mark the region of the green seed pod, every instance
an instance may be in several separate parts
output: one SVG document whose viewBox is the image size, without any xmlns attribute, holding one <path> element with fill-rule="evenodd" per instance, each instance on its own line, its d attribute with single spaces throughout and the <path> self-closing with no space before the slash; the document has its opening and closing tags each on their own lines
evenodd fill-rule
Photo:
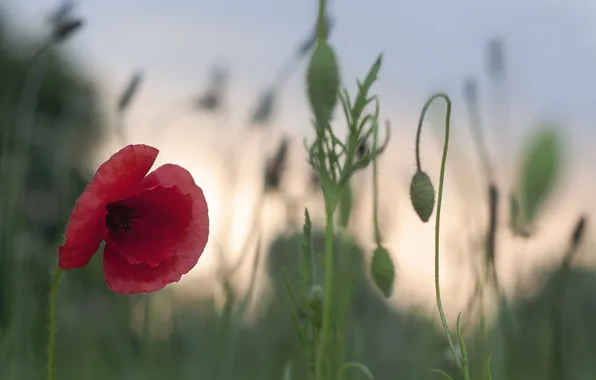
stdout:
<svg viewBox="0 0 596 380">
<path fill-rule="evenodd" d="M 395 279 L 395 267 L 391 257 L 386 249 L 380 246 L 374 250 L 371 266 L 371 272 L 374 282 L 384 295 L 388 298 L 391 296 Z"/>
<path fill-rule="evenodd" d="M 311 59 L 307 74 L 307 92 L 312 109 L 318 123 L 326 124 L 330 121 L 332 113 L 337 101 L 340 82 L 338 65 L 336 56 L 331 46 L 324 42 L 320 42 L 316 47 Z"/>
<path fill-rule="evenodd" d="M 433 185 L 429 177 L 425 172 L 418 170 L 414 176 L 413 176 L 410 188 L 410 198 L 415 211 L 423 222 L 427 222 L 432 214 L 434 207 L 434 200 L 435 194 Z"/>
</svg>

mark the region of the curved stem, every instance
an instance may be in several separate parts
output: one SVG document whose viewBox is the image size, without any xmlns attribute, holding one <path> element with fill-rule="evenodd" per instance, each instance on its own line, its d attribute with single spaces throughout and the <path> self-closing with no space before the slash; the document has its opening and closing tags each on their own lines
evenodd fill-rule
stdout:
<svg viewBox="0 0 596 380">
<path fill-rule="evenodd" d="M 60 278 L 61 271 L 59 267 L 57 267 L 54 273 L 51 285 L 50 295 L 49 318 L 49 334 L 48 351 L 47 374 L 47 380 L 53 380 L 54 365 L 55 347 L 56 303 L 56 298 L 57 290 Z"/>
<path fill-rule="evenodd" d="M 435 289 L 437 305 L 444 330 L 447 337 L 449 346 L 455 360 L 466 380 L 469 379 L 467 365 L 464 366 L 457 353 L 445 315 L 442 304 L 440 289 L 440 252 L 439 248 L 440 232 L 440 222 L 445 172 L 449 142 L 450 122 L 452 104 L 450 98 L 445 93 L 439 93 L 430 97 L 424 105 L 419 120 L 416 141 L 416 158 L 418 170 L 421 170 L 419 152 L 419 148 L 420 138 L 423 121 L 429 107 L 436 98 L 443 98 L 447 104 L 447 109 L 445 123 L 445 132 L 443 152 L 441 163 L 439 185 L 437 201 L 435 232 Z"/>
<path fill-rule="evenodd" d="M 436 97 L 436 95 L 427 100 L 421 112 L 418 123 L 416 135 L 415 148 L 415 156 L 417 171 L 421 171 L 420 150 L 421 134 L 423 122 L 426 113 L 428 108 L 432 103 L 432 102 Z"/>
</svg>

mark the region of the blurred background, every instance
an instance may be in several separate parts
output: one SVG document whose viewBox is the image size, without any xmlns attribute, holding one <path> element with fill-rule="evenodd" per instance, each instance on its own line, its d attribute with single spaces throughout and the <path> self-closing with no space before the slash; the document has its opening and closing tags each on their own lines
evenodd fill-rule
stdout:
<svg viewBox="0 0 596 380">
<path fill-rule="evenodd" d="M 303 379 L 308 368 L 291 319 L 280 269 L 296 268 L 305 206 L 317 230 L 323 226 L 323 203 L 318 181 L 307 163 L 303 139 L 314 138 L 304 76 L 312 45 L 317 3 L 313 1 L 105 1 L 3 0 L 0 4 L 0 323 L 0 379 L 39 379 L 46 369 L 47 297 L 58 246 L 74 202 L 100 163 L 126 144 L 143 142 L 161 149 L 156 166 L 170 161 L 188 168 L 208 199 L 212 227 L 208 246 L 195 269 L 178 283 L 152 295 L 125 296 L 109 293 L 103 281 L 99 254 L 88 267 L 66 273 L 61 283 L 58 306 L 57 375 L 58 379 Z M 452 324 L 461 310 L 475 378 L 483 376 L 487 355 L 492 354 L 493 379 L 596 379 L 596 285 L 592 219 L 595 193 L 596 84 L 596 3 L 579 0 L 453 1 L 422 0 L 406 2 L 377 1 L 330 2 L 331 41 L 339 57 L 343 84 L 352 95 L 379 54 L 383 54 L 382 70 L 373 91 L 381 100 L 381 117 L 390 121 L 391 141 L 379 164 L 381 220 L 385 243 L 396 263 L 396 287 L 390 299 L 384 299 L 369 281 L 369 264 L 373 246 L 371 169 L 357 173 L 351 184 L 351 197 L 341 208 L 337 252 L 349 268 L 335 292 L 350 302 L 345 356 L 367 364 L 377 379 L 430 379 L 439 376 L 429 371 L 438 367 L 457 375 L 438 321 L 434 293 L 434 222 L 423 224 L 412 210 L 408 192 L 415 169 L 414 142 L 417 119 L 427 96 L 443 90 L 453 98 L 452 128 L 442 223 L 442 290 L 446 314 Z M 446 106 L 437 101 L 426 123 L 421 146 L 423 166 L 437 186 Z M 67 38 L 48 44 L 61 22 L 81 19 L 85 25 Z M 489 187 L 499 193 L 494 212 L 490 210 Z M 346 130 L 341 111 L 337 111 L 334 128 Z M 347 371 L 344 378 L 364 378 L 361 373 Z"/>
</svg>

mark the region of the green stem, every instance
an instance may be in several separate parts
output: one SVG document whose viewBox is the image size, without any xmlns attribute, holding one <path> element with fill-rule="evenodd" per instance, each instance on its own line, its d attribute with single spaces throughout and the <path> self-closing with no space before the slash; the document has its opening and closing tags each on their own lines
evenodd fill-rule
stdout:
<svg viewBox="0 0 596 380">
<path fill-rule="evenodd" d="M 51 285 L 50 296 L 49 319 L 49 333 L 48 352 L 47 375 L 47 380 L 52 380 L 53 378 L 54 367 L 55 347 L 56 303 L 56 296 L 61 272 L 60 268 L 56 268 L 53 277 Z"/>
<path fill-rule="evenodd" d="M 152 316 L 151 305 L 152 304 L 151 299 L 152 295 L 149 293 L 142 295 L 143 307 L 143 324 L 142 337 L 143 345 L 142 349 L 143 355 L 143 360 L 145 360 L 145 364 L 144 368 L 147 374 L 150 375 L 151 367 L 152 344 L 151 333 Z"/>
<path fill-rule="evenodd" d="M 317 42 L 325 42 L 327 38 L 326 23 L 326 0 L 319 0 L 318 16 L 317 23 Z"/>
<path fill-rule="evenodd" d="M 325 284 L 324 291 L 322 325 L 320 340 L 318 347 L 316 361 L 316 379 L 320 380 L 323 379 L 323 366 L 326 358 L 328 358 L 328 349 L 331 333 L 331 321 L 332 301 L 334 254 L 334 217 L 335 203 L 330 204 L 326 198 L 326 220 L 325 243 Z"/>
<path fill-rule="evenodd" d="M 439 248 L 440 234 L 440 222 L 445 172 L 449 142 L 450 122 L 452 104 L 450 98 L 445 93 L 439 93 L 430 97 L 425 104 L 422 110 L 418 125 L 416 141 L 416 161 L 418 170 L 421 170 L 419 151 L 420 138 L 423 121 L 429 107 L 436 98 L 443 98 L 447 104 L 447 109 L 445 123 L 445 132 L 443 152 L 442 156 L 440 174 L 437 204 L 435 231 L 435 289 L 437 305 L 443 327 L 448 340 L 449 347 L 455 360 L 463 375 L 465 380 L 469 380 L 469 372 L 467 363 L 463 364 L 457 353 L 445 315 L 442 304 L 440 289 L 440 252 Z"/>
<path fill-rule="evenodd" d="M 374 233 L 376 245 L 381 246 L 382 238 L 378 220 L 378 198 L 379 194 L 378 183 L 377 160 L 378 155 L 376 153 L 378 149 L 378 125 L 376 119 L 373 125 L 373 146 L 372 150 L 373 154 L 372 166 L 373 176 L 373 211 Z"/>
</svg>

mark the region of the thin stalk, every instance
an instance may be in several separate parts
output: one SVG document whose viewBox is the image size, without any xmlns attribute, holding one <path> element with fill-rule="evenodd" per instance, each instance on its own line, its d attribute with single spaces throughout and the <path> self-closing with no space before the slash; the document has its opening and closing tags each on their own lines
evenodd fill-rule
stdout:
<svg viewBox="0 0 596 380">
<path fill-rule="evenodd" d="M 550 312 L 550 319 L 553 338 L 553 349 L 551 354 L 550 379 L 556 380 L 565 378 L 565 360 L 563 347 L 564 327 L 565 298 L 570 279 L 572 262 L 577 255 L 579 250 L 579 246 L 583 238 L 586 224 L 586 217 L 582 216 L 578 221 L 573 231 L 571 238 L 571 244 L 554 276 L 555 280 L 553 286 L 555 292 Z"/>
<path fill-rule="evenodd" d="M 253 238 L 256 239 L 256 250 L 254 260 L 252 264 L 249 287 L 235 315 L 230 314 L 227 327 L 228 331 L 227 352 L 222 366 L 223 370 L 222 379 L 226 379 L 230 378 L 230 373 L 236 354 L 236 349 L 237 345 L 232 344 L 235 338 L 236 340 L 239 332 L 239 326 L 244 317 L 250 301 L 251 301 L 254 293 L 254 289 L 256 285 L 256 277 L 261 255 L 262 215 L 262 207 L 266 198 L 262 195 L 256 203 L 254 214 L 254 218 L 251 229 L 243 245 L 242 252 L 244 252 Z"/>
<path fill-rule="evenodd" d="M 152 354 L 152 343 L 151 334 L 152 314 L 151 307 L 152 303 L 151 300 L 152 294 L 143 294 L 141 299 L 143 303 L 143 321 L 142 340 L 143 344 L 142 349 L 142 358 L 145 362 L 144 367 L 144 372 L 149 379 L 151 374 L 152 368 L 151 364 Z"/>
<path fill-rule="evenodd" d="M 423 121 L 429 107 L 436 98 L 443 98 L 447 104 L 447 109 L 445 123 L 445 132 L 443 152 L 442 156 L 440 174 L 436 215 L 435 232 L 435 291 L 437 306 L 440 316 L 441 322 L 448 340 L 449 347 L 456 362 L 465 380 L 470 380 L 467 359 L 462 363 L 456 350 L 455 346 L 445 315 L 442 303 L 440 288 L 440 252 L 439 248 L 440 234 L 440 222 L 443 194 L 445 172 L 449 142 L 450 122 L 452 104 L 450 98 L 445 93 L 439 93 L 430 97 L 425 104 L 422 110 L 418 125 L 416 141 L 416 161 L 418 170 L 421 170 L 419 150 L 421 132 Z"/>
<path fill-rule="evenodd" d="M 380 247 L 382 239 L 378 218 L 378 201 L 379 193 L 378 178 L 377 163 L 378 155 L 376 154 L 378 147 L 378 126 L 376 120 L 373 125 L 373 147 L 372 152 L 374 152 L 372 161 L 373 181 L 373 211 L 374 233 L 376 245 Z"/>
<path fill-rule="evenodd" d="M 24 148 L 19 151 L 19 155 L 14 166 L 7 169 L 17 177 L 12 179 L 14 185 L 9 187 L 10 196 L 6 199 L 14 199 L 21 193 L 25 178 L 29 159 L 28 156 L 30 149 L 30 138 L 36 112 L 39 92 L 42 86 L 45 73 L 45 60 L 46 54 L 51 46 L 51 40 L 40 47 L 35 53 L 33 57 L 29 68 L 26 74 L 25 81 L 19 96 L 13 123 L 9 127 L 6 132 L 2 142 L 2 155 L 4 156 L 10 149 L 10 140 L 15 133 L 17 147 L 20 147 L 20 143 L 24 142 Z M 15 212 L 16 202 L 10 202 L 7 204 L 2 204 L 2 210 L 1 214 L 6 216 L 7 223 L 3 227 L 3 237 L 12 236 L 10 229 L 14 227 Z M 8 251 L 10 242 L 4 241 L 4 250 Z M 5 169 L 4 164 L 0 169 L 3 173 Z"/>
<path fill-rule="evenodd" d="M 49 332 L 48 351 L 47 374 L 47 380 L 53 380 L 54 367 L 55 349 L 56 311 L 56 300 L 57 290 L 60 278 L 61 271 L 59 267 L 55 271 L 53 277 L 51 285 L 50 296 L 49 319 Z"/>
<path fill-rule="evenodd" d="M 326 211 L 325 249 L 325 281 L 323 305 L 322 326 L 316 361 L 316 369 L 315 373 L 316 379 L 320 380 L 324 378 L 323 373 L 323 366 L 326 358 L 328 358 L 328 350 L 331 333 L 331 319 L 333 280 L 334 248 L 334 214 L 335 206 L 328 203 L 327 198 L 325 203 Z"/>
<path fill-rule="evenodd" d="M 317 23 L 317 43 L 325 42 L 327 37 L 326 24 L 326 0 L 319 0 L 318 16 Z"/>
</svg>

